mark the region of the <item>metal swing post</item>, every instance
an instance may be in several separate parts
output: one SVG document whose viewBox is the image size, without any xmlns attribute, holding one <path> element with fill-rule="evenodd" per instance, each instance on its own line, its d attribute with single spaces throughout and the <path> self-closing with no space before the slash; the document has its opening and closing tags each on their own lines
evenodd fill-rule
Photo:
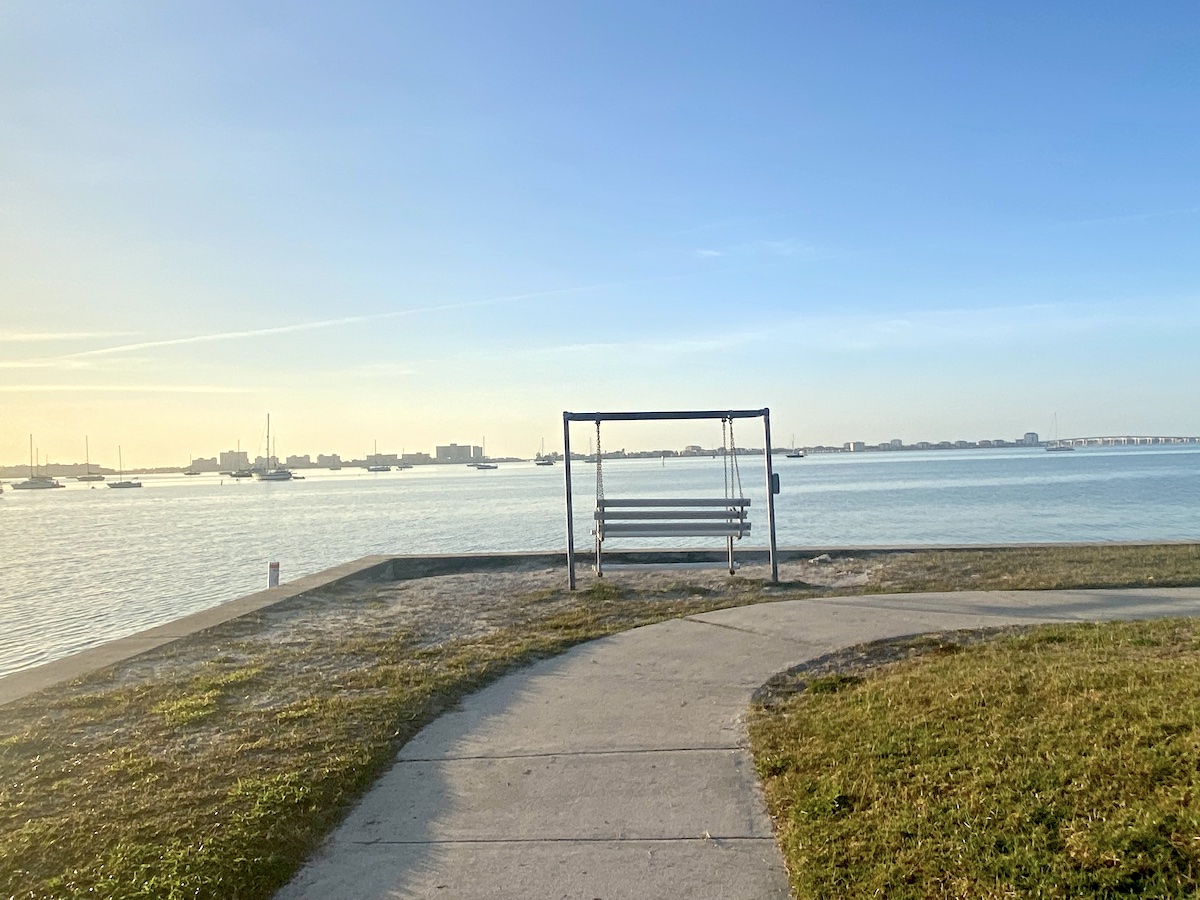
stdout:
<svg viewBox="0 0 1200 900">
<path fill-rule="evenodd" d="M 564 465 L 566 508 L 568 584 L 569 590 L 576 590 L 576 584 L 572 491 L 571 468 L 570 427 L 569 414 L 565 411 L 563 415 Z"/>
</svg>

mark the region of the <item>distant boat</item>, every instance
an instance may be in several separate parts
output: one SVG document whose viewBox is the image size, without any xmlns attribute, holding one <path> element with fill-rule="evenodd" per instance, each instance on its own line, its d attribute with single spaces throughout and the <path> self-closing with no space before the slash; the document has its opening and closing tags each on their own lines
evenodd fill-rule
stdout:
<svg viewBox="0 0 1200 900">
<path fill-rule="evenodd" d="M 119 480 L 115 482 L 110 482 L 106 485 L 111 488 L 123 489 L 138 488 L 144 487 L 138 479 L 126 480 L 123 476 L 123 460 L 120 446 L 118 447 L 119 459 Z"/>
<path fill-rule="evenodd" d="M 791 450 L 786 454 L 786 458 L 804 458 L 805 454 L 803 450 L 795 447 L 795 437 L 793 433 L 791 440 Z"/>
<path fill-rule="evenodd" d="M 190 464 L 189 467 L 183 470 L 182 474 L 186 476 L 197 476 L 203 473 L 197 470 Z"/>
<path fill-rule="evenodd" d="M 391 466 L 379 463 L 379 457 L 377 447 L 377 441 L 374 442 L 374 452 L 372 458 L 373 461 L 365 467 L 368 472 L 391 472 Z"/>
<path fill-rule="evenodd" d="M 1044 449 L 1048 452 L 1067 452 L 1074 451 L 1075 446 L 1067 444 L 1062 444 L 1059 439 L 1057 417 L 1057 413 L 1055 413 L 1053 419 L 1053 428 L 1054 436 L 1052 444 L 1048 444 Z"/>
<path fill-rule="evenodd" d="M 491 470 L 499 468 L 497 465 L 488 463 L 476 463 L 471 465 L 478 470 Z"/>
<path fill-rule="evenodd" d="M 76 480 L 80 482 L 102 482 L 106 480 L 104 475 L 97 473 L 94 474 L 90 472 L 90 449 L 87 436 L 85 436 L 85 474 L 80 476 L 76 476 Z"/>
<path fill-rule="evenodd" d="M 270 435 L 270 418 L 268 414 L 266 438 L 267 456 L 264 468 L 253 472 L 255 479 L 259 481 L 267 481 L 274 482 L 289 481 L 293 479 L 293 474 L 289 469 L 276 465 L 272 466 L 273 459 Z M 235 474 L 235 477 L 242 477 Z"/>
<path fill-rule="evenodd" d="M 14 490 L 38 490 L 60 488 L 66 487 L 50 476 L 37 473 L 35 469 L 33 450 L 33 438 L 30 434 L 30 476 L 26 481 L 13 483 L 9 486 Z"/>
<path fill-rule="evenodd" d="M 556 464 L 553 456 L 546 456 L 544 453 L 544 439 L 543 439 L 538 453 L 535 459 L 535 465 L 542 466 L 552 466 Z"/>
</svg>

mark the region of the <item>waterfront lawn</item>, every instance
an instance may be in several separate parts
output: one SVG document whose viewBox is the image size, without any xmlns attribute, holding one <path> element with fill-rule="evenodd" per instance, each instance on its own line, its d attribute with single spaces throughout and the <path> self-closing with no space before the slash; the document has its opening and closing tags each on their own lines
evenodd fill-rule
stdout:
<svg viewBox="0 0 1200 900">
<path fill-rule="evenodd" d="M 746 578 L 721 579 L 719 588 L 682 581 L 656 589 L 620 588 L 620 577 L 574 594 L 559 590 L 513 594 L 499 619 L 493 603 L 467 634 L 445 621 L 471 604 L 470 594 L 425 604 L 428 617 L 399 627 L 380 591 L 395 591 L 395 585 L 349 585 L 334 595 L 314 595 L 227 623 L 70 685 L 58 686 L 0 709 L 0 898 L 209 898 L 263 900 L 284 884 L 411 736 L 467 694 L 519 665 L 555 654 L 583 640 L 674 617 L 745 603 L 877 591 L 1200 584 L 1200 552 L 1188 545 L 1156 548 L 1108 547 L 1027 551 L 941 551 L 835 554 L 831 563 L 805 567 L 810 576 L 833 569 L 832 585 L 795 581 L 774 587 Z M 1105 702 L 1115 721 L 1159 714 L 1160 725 L 1144 724 L 1144 734 L 1179 726 L 1180 709 L 1142 706 L 1142 698 L 1122 693 Z M 1131 640 L 1097 644 L 1096 656 L 1182 652 L 1177 647 Z M 1080 825 L 1077 853 L 1101 874 L 1108 865 L 1104 841 Z M 1079 774 L 1118 784 L 1123 772 L 1087 769 Z M 1192 738 L 1187 730 L 1167 733 L 1169 746 Z M 794 749 L 775 754 L 781 760 L 797 755 Z M 409 591 L 433 591 L 414 581 Z"/>
<path fill-rule="evenodd" d="M 949 640 L 916 640 L 917 657 L 867 670 L 796 674 L 754 711 L 750 728 L 753 750 L 797 899 L 835 897 L 1195 897 L 1200 890 L 1200 622 L 1189 620 L 1124 624 L 1049 626 L 1007 633 L 962 649 Z M 895 658 L 895 646 L 875 648 L 879 656 Z"/>
</svg>

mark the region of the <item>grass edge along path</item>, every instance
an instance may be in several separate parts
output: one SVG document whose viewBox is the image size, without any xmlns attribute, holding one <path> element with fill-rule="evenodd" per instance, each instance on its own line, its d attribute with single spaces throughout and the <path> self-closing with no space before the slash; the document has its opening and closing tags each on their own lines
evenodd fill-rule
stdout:
<svg viewBox="0 0 1200 900">
<path fill-rule="evenodd" d="M 886 641 L 837 653 L 777 678 L 761 691 L 750 721 L 751 747 L 797 900 L 821 897 L 960 898 L 1193 897 L 1200 891 L 1200 621 L 1191 619 L 999 629 L 993 635 L 971 632 Z"/>
</svg>

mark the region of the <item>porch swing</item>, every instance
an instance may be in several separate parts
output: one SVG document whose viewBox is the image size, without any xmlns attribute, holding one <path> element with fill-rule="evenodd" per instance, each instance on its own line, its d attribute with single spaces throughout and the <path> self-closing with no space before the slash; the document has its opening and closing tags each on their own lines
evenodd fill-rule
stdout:
<svg viewBox="0 0 1200 900">
<path fill-rule="evenodd" d="M 775 546 L 773 494 L 777 492 L 777 481 L 771 470 L 769 410 L 760 410 L 641 413 L 564 413 L 564 469 L 567 485 L 568 558 L 570 588 L 575 588 L 572 503 L 571 498 L 569 425 L 571 421 L 591 420 L 596 428 L 596 493 L 594 514 L 594 569 L 598 577 L 603 577 L 603 553 L 606 541 L 626 539 L 716 537 L 724 538 L 727 552 L 727 569 L 731 575 L 735 573 L 734 542 L 749 534 L 751 529 L 748 513 L 751 502 L 743 493 L 733 426 L 736 418 L 763 417 L 766 442 L 767 509 L 773 582 L 778 580 Z M 605 492 L 601 422 L 611 420 L 703 419 L 720 419 L 722 426 L 722 460 L 725 494 L 721 497 L 608 497 Z"/>
</svg>

